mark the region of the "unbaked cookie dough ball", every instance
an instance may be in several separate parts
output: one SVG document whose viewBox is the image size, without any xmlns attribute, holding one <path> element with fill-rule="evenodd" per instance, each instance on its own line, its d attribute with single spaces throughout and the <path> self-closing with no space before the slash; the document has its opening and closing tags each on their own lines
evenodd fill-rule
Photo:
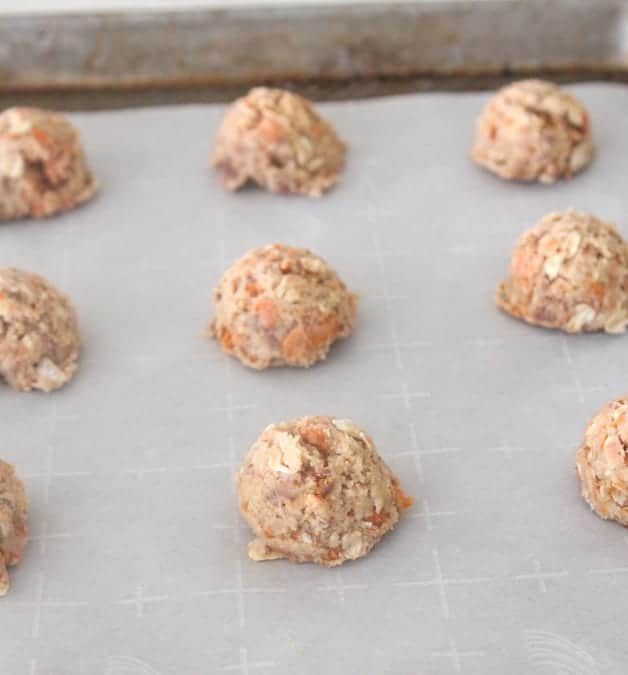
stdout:
<svg viewBox="0 0 628 675">
<path fill-rule="evenodd" d="M 54 112 L 33 108 L 16 108 L 6 109 L 0 116 L 0 220 L 14 219 L 28 216 L 44 217 L 68 210 L 90 199 L 97 190 L 98 184 L 87 166 L 77 131 L 64 117 Z"/>
<path fill-rule="evenodd" d="M 7 568 L 20 562 L 27 537 L 27 500 L 22 482 L 18 479 L 12 466 L 0 460 L 0 596 L 5 596 L 9 589 L 9 578 Z"/>
<path fill-rule="evenodd" d="M 226 353 L 234 355 L 244 364 L 256 369 L 285 365 L 307 367 L 325 358 L 333 342 L 350 334 L 354 328 L 358 297 L 349 291 L 333 269 L 324 261 L 307 250 L 275 244 L 251 250 L 231 266 L 223 276 L 214 292 L 215 319 L 211 323 L 209 331 L 219 342 Z"/>
<path fill-rule="evenodd" d="M 236 477 L 240 511 L 257 537 L 248 545 L 249 556 L 254 560 L 285 558 L 297 562 L 313 562 L 326 566 L 333 566 L 364 556 L 398 522 L 401 512 L 412 504 L 412 500 L 403 493 L 396 478 L 378 454 L 371 438 L 348 420 L 317 416 L 302 418 L 267 427 L 251 448 Z"/>
<path fill-rule="evenodd" d="M 550 183 L 560 178 L 567 178 L 586 167 L 591 161 L 594 154 L 589 117 L 584 107 L 577 99 L 550 82 L 532 79 L 517 82 L 501 89 L 490 101 L 477 122 L 475 142 L 472 151 L 472 157 L 476 163 L 506 179 Z"/>
<path fill-rule="evenodd" d="M 233 191 L 250 181 L 272 192 L 295 193 L 311 196 L 319 196 L 336 183 L 345 163 L 346 147 L 329 124 L 317 114 L 311 102 L 302 97 L 280 89 L 254 88 L 246 96 L 235 101 L 227 111 L 219 129 L 211 161 L 220 173 L 224 186 Z"/>
<path fill-rule="evenodd" d="M 44 279 L 34 274 L 10 268 L 0 268 L 0 378 L 17 390 L 26 391 L 37 389 L 49 392 L 62 386 L 70 380 L 76 371 L 80 344 L 76 314 L 71 302 Z"/>
<path fill-rule="evenodd" d="M 570 210 L 564 213 L 550 213 L 520 238 L 514 249 L 508 278 L 497 288 L 496 303 L 501 309 L 529 323 L 573 333 L 596 331 L 622 333 L 628 323 L 628 246 L 613 226 L 585 213 Z"/>
<path fill-rule="evenodd" d="M 604 519 L 612 519 L 628 527 L 628 396 L 623 396 L 608 402 L 591 421 L 586 429 L 583 442 L 577 453 L 576 462 L 576 470 L 581 483 L 583 497 L 597 514 Z"/>
</svg>

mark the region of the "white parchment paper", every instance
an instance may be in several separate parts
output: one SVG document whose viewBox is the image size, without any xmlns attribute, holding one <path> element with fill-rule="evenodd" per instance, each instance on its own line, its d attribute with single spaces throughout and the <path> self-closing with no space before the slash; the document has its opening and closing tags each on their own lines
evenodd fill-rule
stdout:
<svg viewBox="0 0 628 675">
<path fill-rule="evenodd" d="M 491 299 L 517 235 L 547 212 L 576 206 L 615 223 L 628 236 L 628 89 L 611 84 L 572 87 L 591 111 L 599 154 L 591 168 L 574 180 L 549 187 L 505 183 L 474 167 L 467 158 L 474 120 L 488 96 L 484 94 L 434 94 L 320 106 L 352 148 L 342 185 L 321 200 L 277 196 L 254 190 L 228 195 L 207 167 L 207 155 L 223 106 L 198 106 L 72 115 L 103 188 L 95 202 L 60 218 L 0 225 L 0 263 L 41 273 L 74 298 L 85 341 L 79 374 L 70 386 L 52 395 L 22 394 L 0 387 L 0 457 L 15 464 L 29 491 L 31 538 L 23 563 L 13 570 L 11 594 L 0 601 L 0 673 L 8 675 L 192 675 L 221 672 L 295 674 L 567 673 L 624 675 L 628 670 L 626 619 L 628 537 L 621 527 L 597 519 L 581 499 L 572 464 L 585 424 L 605 400 L 628 390 L 628 337 L 566 336 L 519 323 L 496 311 Z M 367 429 L 417 505 L 366 559 L 332 570 L 283 562 L 253 563 L 245 557 L 248 533 L 237 515 L 231 476 L 253 440 L 268 423 L 304 414 L 346 415 Z M 308 247 L 329 260 L 361 298 L 358 330 L 322 364 L 306 370 L 249 371 L 202 338 L 212 289 L 224 268 L 249 248 L 275 241 Z"/>
</svg>

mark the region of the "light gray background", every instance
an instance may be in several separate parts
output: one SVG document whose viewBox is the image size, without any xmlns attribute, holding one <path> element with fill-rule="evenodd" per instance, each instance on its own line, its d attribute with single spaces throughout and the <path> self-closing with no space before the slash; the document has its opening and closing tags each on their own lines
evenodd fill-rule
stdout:
<svg viewBox="0 0 628 675">
<path fill-rule="evenodd" d="M 600 335 L 567 337 L 517 322 L 495 310 L 491 299 L 517 235 L 549 211 L 575 206 L 616 222 L 627 236 L 628 90 L 617 85 L 574 86 L 592 113 L 599 155 L 591 169 L 569 182 L 550 187 L 507 184 L 474 167 L 468 159 L 473 122 L 488 95 L 421 95 L 377 101 L 320 105 L 352 148 L 341 186 L 320 200 L 277 196 L 254 190 L 228 195 L 207 167 L 208 150 L 223 107 L 203 106 L 71 115 L 83 134 L 90 163 L 102 181 L 102 194 L 84 209 L 44 222 L 22 222 L 0 226 L 0 263 L 40 272 L 75 299 L 86 343 L 78 375 L 72 385 L 52 395 L 22 394 L 0 387 L 0 456 L 16 465 L 30 493 L 32 538 L 22 564 L 13 571 L 11 594 L 0 601 L 0 672 L 9 675 L 193 675 L 225 672 L 286 674 L 535 673 L 625 674 L 628 669 L 625 620 L 628 538 L 623 528 L 597 519 L 580 499 L 573 458 L 586 421 L 607 398 L 626 392 L 627 338 Z M 232 483 L 234 469 L 264 425 L 294 416 L 324 413 L 350 417 L 371 432 L 381 452 L 417 505 L 366 559 L 331 570 L 282 562 L 258 564 L 246 559 L 247 532 L 237 516 Z M 361 298 L 358 331 L 317 368 L 253 373 L 200 337 L 210 314 L 209 295 L 224 267 L 250 247 L 276 241 L 309 247 L 329 260 Z"/>
</svg>

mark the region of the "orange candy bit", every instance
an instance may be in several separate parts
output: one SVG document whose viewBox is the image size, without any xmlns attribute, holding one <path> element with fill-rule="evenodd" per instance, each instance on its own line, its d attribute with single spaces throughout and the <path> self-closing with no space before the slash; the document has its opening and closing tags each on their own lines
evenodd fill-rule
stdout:
<svg viewBox="0 0 628 675">
<path fill-rule="evenodd" d="M 260 294 L 262 290 L 260 286 L 256 282 L 248 281 L 245 286 L 245 289 L 247 293 L 254 297 Z"/>
<path fill-rule="evenodd" d="M 601 283 L 594 281 L 589 284 L 589 290 L 599 303 L 603 300 L 605 293 L 605 288 Z"/>
<path fill-rule="evenodd" d="M 233 337 L 230 331 L 226 327 L 221 327 L 219 333 L 218 338 L 222 346 L 226 351 L 230 352 L 234 349 L 234 344 Z"/>
<path fill-rule="evenodd" d="M 333 340 L 338 328 L 338 321 L 333 317 L 331 317 L 317 325 L 303 326 L 296 326 L 284 339 L 282 345 L 282 351 L 285 358 L 289 363 L 307 362 L 315 358 L 322 347 Z"/>
<path fill-rule="evenodd" d="M 385 522 L 386 518 L 384 514 L 376 512 L 364 519 L 366 521 L 377 527 L 381 526 Z"/>
<path fill-rule="evenodd" d="M 514 276 L 521 277 L 529 277 L 531 273 L 530 264 L 530 256 L 526 250 L 519 249 L 514 252 L 512 263 L 512 272 Z"/>
<path fill-rule="evenodd" d="M 305 348 L 306 348 L 307 338 L 306 334 L 302 327 L 297 326 L 287 334 L 282 343 L 282 353 L 288 362 L 298 362 L 303 355 Z"/>
<path fill-rule="evenodd" d="M 285 135 L 284 131 L 278 122 L 267 117 L 264 117 L 258 127 L 259 134 L 269 143 L 275 143 L 282 139 Z"/>
<path fill-rule="evenodd" d="M 37 127 L 33 127 L 31 131 L 31 135 L 40 143 L 43 145 L 51 145 L 51 138 L 43 131 Z"/>
<path fill-rule="evenodd" d="M 288 259 L 283 259 L 279 264 L 280 270 L 285 273 L 288 273 L 293 271 L 293 261 L 292 261 Z"/>
<path fill-rule="evenodd" d="M 406 495 L 398 484 L 395 484 L 393 490 L 394 488 L 394 497 L 397 504 L 400 509 L 405 510 L 410 508 L 414 504 L 414 499 L 410 496 Z"/>
<path fill-rule="evenodd" d="M 328 436 L 320 427 L 314 426 L 307 426 L 300 429 L 300 432 L 306 442 L 314 446 L 323 452 L 327 452 L 331 449 Z"/>
<path fill-rule="evenodd" d="M 340 556 L 340 552 L 339 549 L 329 549 L 323 557 L 323 560 L 330 562 L 338 560 Z"/>
<path fill-rule="evenodd" d="M 271 299 L 267 298 L 262 298 L 257 301 L 254 307 L 255 312 L 258 314 L 261 326 L 266 329 L 272 329 L 277 323 L 279 316 L 275 305 Z"/>
<path fill-rule="evenodd" d="M 312 326 L 308 332 L 310 342 L 316 350 L 329 341 L 336 333 L 338 329 L 338 322 L 335 317 L 331 317 L 326 320 L 317 326 L 316 325 Z"/>
</svg>

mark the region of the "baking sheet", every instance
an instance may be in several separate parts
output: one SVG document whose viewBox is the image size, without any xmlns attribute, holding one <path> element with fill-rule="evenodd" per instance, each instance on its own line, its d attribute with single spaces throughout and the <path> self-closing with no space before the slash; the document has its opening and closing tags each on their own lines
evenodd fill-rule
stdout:
<svg viewBox="0 0 628 675">
<path fill-rule="evenodd" d="M 282 197 L 254 190 L 227 195 L 207 168 L 207 151 L 224 107 L 203 106 L 71 115 L 83 134 L 90 162 L 102 181 L 102 194 L 84 209 L 47 221 L 0 226 L 0 263 L 40 272 L 73 297 L 79 313 L 85 344 L 80 370 L 72 385 L 52 395 L 22 394 L 0 387 L 0 457 L 15 464 L 28 488 L 32 536 L 23 563 L 13 570 L 11 595 L 0 601 L 0 672 L 12 675 L 195 675 L 207 673 L 457 673 L 474 674 L 532 673 L 625 674 L 628 668 L 625 620 L 628 538 L 624 529 L 594 517 L 581 499 L 573 468 L 575 451 L 587 420 L 606 399 L 626 391 L 627 338 L 598 335 L 569 337 L 518 323 L 494 309 L 491 293 L 506 270 L 508 253 L 518 234 L 547 212 L 574 206 L 616 222 L 627 236 L 628 89 L 610 85 L 573 86 L 592 113 L 599 155 L 590 169 L 572 181 L 550 187 L 507 184 L 475 168 L 467 158 L 474 120 L 487 95 L 436 94 L 320 106 L 351 146 L 349 165 L 340 187 L 321 200 Z M 246 558 L 247 531 L 237 516 L 231 475 L 254 439 L 267 424 L 302 414 L 348 416 L 367 429 L 417 505 L 366 559 L 331 570 L 285 562 L 253 563 Z M 200 337 L 210 313 L 209 294 L 222 270 L 246 249 L 274 241 L 309 247 L 330 261 L 362 299 L 356 335 L 334 348 L 328 361 L 307 371 L 290 369 L 253 373 Z"/>
</svg>

